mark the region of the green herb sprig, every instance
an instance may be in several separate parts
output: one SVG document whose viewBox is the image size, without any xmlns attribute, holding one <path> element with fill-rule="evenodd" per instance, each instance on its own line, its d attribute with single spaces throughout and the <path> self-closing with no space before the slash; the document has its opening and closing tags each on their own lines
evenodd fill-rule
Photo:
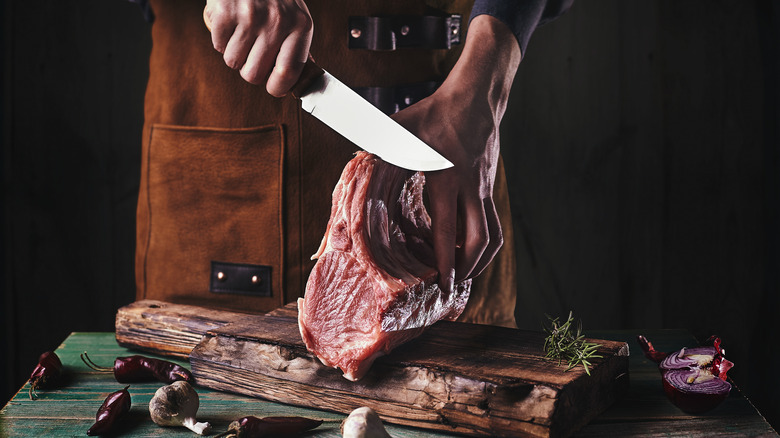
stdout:
<svg viewBox="0 0 780 438">
<path fill-rule="evenodd" d="M 586 342 L 582 330 L 580 321 L 575 323 L 572 310 L 570 311 L 567 320 L 561 324 L 559 318 L 553 318 L 546 314 L 548 321 L 548 325 L 543 327 L 548 336 L 545 339 L 544 348 L 546 355 L 545 357 L 552 360 L 557 360 L 560 366 L 564 360 L 568 365 L 567 372 L 578 365 L 582 365 L 586 373 L 590 375 L 589 367 L 591 364 L 590 359 L 603 357 L 595 352 L 601 344 Z"/>
</svg>

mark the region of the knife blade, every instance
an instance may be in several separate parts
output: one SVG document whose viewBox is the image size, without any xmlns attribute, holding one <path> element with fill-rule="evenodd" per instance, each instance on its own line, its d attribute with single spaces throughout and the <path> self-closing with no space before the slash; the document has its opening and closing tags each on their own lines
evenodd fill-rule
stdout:
<svg viewBox="0 0 780 438">
<path fill-rule="evenodd" d="M 309 57 L 299 80 L 290 92 L 293 96 L 300 99 L 302 109 L 314 116 L 357 146 L 396 166 L 415 171 L 433 171 L 445 169 L 454 166 L 447 159 L 332 75 L 321 68 Z"/>
<path fill-rule="evenodd" d="M 378 156 L 385 161 L 402 168 L 415 171 L 434 171 L 454 167 L 451 162 L 354 91 L 317 65 L 310 53 L 300 77 L 291 90 L 291 95 L 301 100 L 302 109 L 320 120 L 360 148 Z M 207 29 L 211 32 L 211 25 L 206 6 L 203 12 L 203 19 Z"/>
</svg>

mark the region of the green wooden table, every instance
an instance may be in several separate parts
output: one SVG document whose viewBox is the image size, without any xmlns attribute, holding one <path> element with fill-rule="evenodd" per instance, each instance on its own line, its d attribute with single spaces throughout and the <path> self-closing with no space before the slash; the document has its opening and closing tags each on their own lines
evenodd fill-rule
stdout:
<svg viewBox="0 0 780 438">
<path fill-rule="evenodd" d="M 590 337 L 627 341 L 632 351 L 630 361 L 631 387 L 626 397 L 578 432 L 576 436 L 591 437 L 625 436 L 646 437 L 674 436 L 697 437 L 732 436 L 779 436 L 736 387 L 727 400 L 714 410 L 704 415 L 693 416 L 683 413 L 664 397 L 656 365 L 645 359 L 634 340 L 636 333 L 625 331 L 589 331 Z M 83 436 L 94 421 L 95 413 L 107 395 L 126 386 L 115 381 L 113 375 L 95 372 L 82 363 L 79 354 L 86 350 L 95 363 L 111 365 L 116 357 L 137 354 L 116 344 L 113 333 L 72 333 L 56 351 L 62 361 L 68 376 L 59 389 L 39 391 L 39 400 L 31 401 L 28 396 L 28 383 L 0 410 L 0 437 L 34 436 L 41 437 Z M 340 423 L 345 415 L 268 402 L 263 400 L 197 388 L 201 402 L 198 421 L 210 421 L 213 427 L 212 435 L 222 432 L 232 420 L 248 415 L 262 416 L 296 415 L 322 419 L 324 423 L 307 437 L 338 437 Z M 149 419 L 148 404 L 160 383 L 131 384 L 132 408 L 122 424 L 123 432 L 115 436 L 132 436 L 191 437 L 197 436 L 185 428 L 161 428 Z M 695 341 L 687 332 L 678 330 L 644 330 L 657 349 L 670 351 L 681 347 L 694 345 Z M 440 437 L 449 435 L 389 425 L 385 425 L 392 437 Z"/>
</svg>

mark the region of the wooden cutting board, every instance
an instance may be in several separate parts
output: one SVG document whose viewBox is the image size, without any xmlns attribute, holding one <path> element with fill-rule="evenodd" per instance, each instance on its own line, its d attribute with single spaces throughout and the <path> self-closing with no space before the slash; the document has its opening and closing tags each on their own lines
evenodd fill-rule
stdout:
<svg viewBox="0 0 780 438">
<path fill-rule="evenodd" d="M 603 358 L 594 360 L 589 377 L 581 367 L 565 372 L 566 367 L 543 358 L 544 333 L 475 324 L 440 322 L 426 330 L 423 335 L 377 360 L 368 374 L 356 383 L 343 378 L 338 370 L 324 366 L 307 351 L 300 337 L 297 324 L 297 309 L 291 305 L 265 315 L 250 315 L 154 301 L 140 301 L 119 309 L 116 320 L 116 337 L 120 345 L 166 355 L 188 357 L 198 386 L 259 397 L 284 403 L 346 413 L 360 406 L 371 406 L 386 422 L 474 436 L 568 436 L 588 422 L 621 397 L 628 388 L 628 345 L 622 341 L 590 340 L 603 345 L 598 349 Z"/>
</svg>

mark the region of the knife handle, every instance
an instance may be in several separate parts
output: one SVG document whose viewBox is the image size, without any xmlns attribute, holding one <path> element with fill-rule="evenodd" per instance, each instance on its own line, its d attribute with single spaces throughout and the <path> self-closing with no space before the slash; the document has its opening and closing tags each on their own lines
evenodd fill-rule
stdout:
<svg viewBox="0 0 780 438">
<path fill-rule="evenodd" d="M 301 97 L 313 83 L 317 79 L 325 73 L 325 72 L 320 66 L 316 64 L 311 54 L 309 56 L 297 81 L 290 90 L 290 94 L 297 99 Z"/>
<path fill-rule="evenodd" d="M 293 97 L 297 99 L 308 89 L 317 78 L 324 74 L 324 70 L 316 64 L 311 54 L 309 54 L 308 58 L 298 79 L 291 89 L 290 92 Z M 208 30 L 211 31 L 211 22 L 206 12 L 207 8 L 204 6 L 203 15 L 204 23 Z"/>
</svg>

